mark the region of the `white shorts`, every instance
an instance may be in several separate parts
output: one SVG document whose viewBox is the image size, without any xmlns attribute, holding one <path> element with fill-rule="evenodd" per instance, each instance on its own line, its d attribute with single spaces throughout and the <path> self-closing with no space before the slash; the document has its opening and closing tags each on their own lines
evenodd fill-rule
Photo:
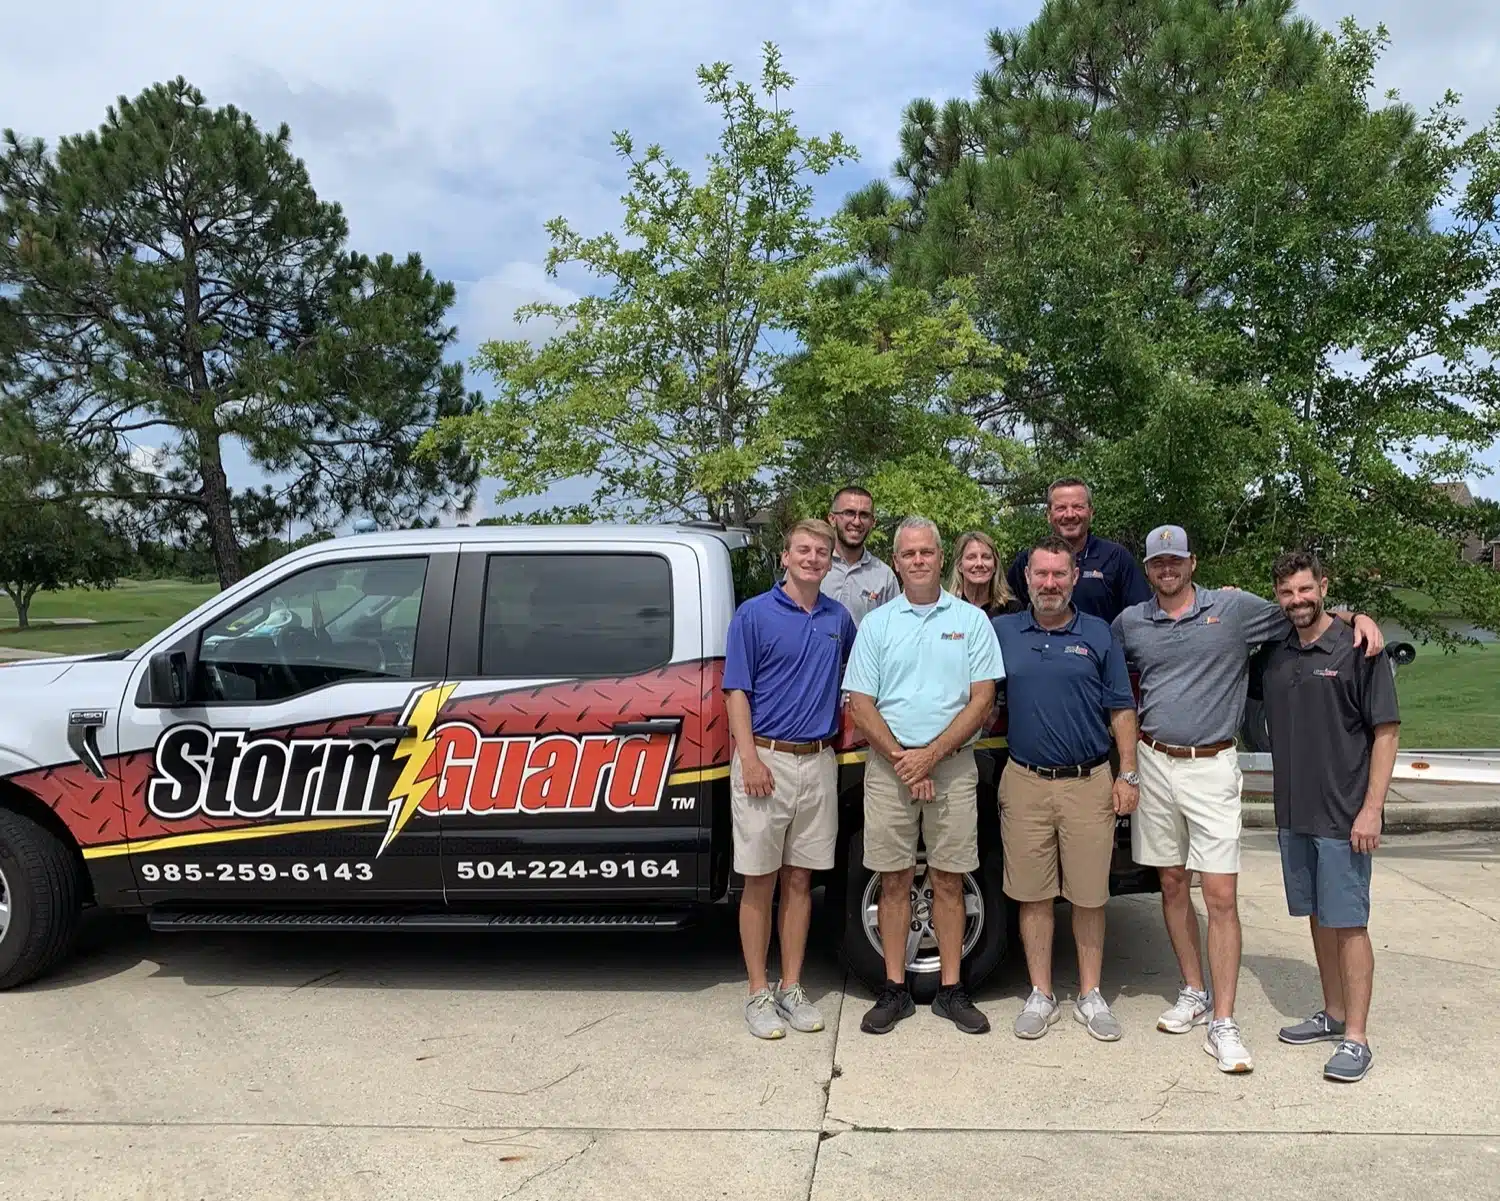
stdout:
<svg viewBox="0 0 1500 1201">
<path fill-rule="evenodd" d="M 758 758 L 770 769 L 775 786 L 771 796 L 751 797 L 745 793 L 742 765 L 737 752 L 733 755 L 730 770 L 734 870 L 745 876 L 768 875 L 785 866 L 824 870 L 834 867 L 838 824 L 836 755 L 831 747 L 807 756 L 757 747 Z"/>
<path fill-rule="evenodd" d="M 1240 839 L 1242 823 L 1242 776 L 1235 747 L 1208 758 L 1177 758 L 1158 752 L 1143 742 L 1138 743 L 1139 805 L 1132 818 L 1132 858 L 1142 866 L 1177 867 L 1213 874 L 1238 874 L 1240 867 Z"/>
</svg>

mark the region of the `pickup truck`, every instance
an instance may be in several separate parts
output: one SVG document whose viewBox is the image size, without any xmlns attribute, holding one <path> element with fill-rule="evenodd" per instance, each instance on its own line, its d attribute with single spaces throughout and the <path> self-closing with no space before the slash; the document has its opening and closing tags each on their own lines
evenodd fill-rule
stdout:
<svg viewBox="0 0 1500 1201">
<path fill-rule="evenodd" d="M 707 906 L 735 903 L 728 777 L 731 745 L 720 682 L 727 629 L 737 603 L 770 584 L 769 563 L 747 531 L 693 524 L 669 526 L 524 526 L 375 533 L 319 543 L 294 552 L 222 592 L 136 650 L 0 667 L 0 988 L 34 980 L 66 958 L 84 906 L 141 912 L 155 931 L 322 929 L 550 931 L 681 927 Z M 854 975 L 877 987 L 884 976 L 876 918 L 876 879 L 861 866 L 863 745 L 847 722 L 839 748 L 841 858 L 825 879 L 825 933 Z M 976 986 L 1004 957 L 1009 939 L 994 788 L 1005 747 L 1000 706 L 981 738 L 981 869 L 966 878 L 965 975 Z M 927 997 L 936 989 L 938 964 L 928 890 L 918 865 L 908 959 L 912 990 Z M 1112 886 L 1117 893 L 1155 890 L 1155 873 L 1132 864 L 1128 818 L 1119 820 Z"/>
</svg>

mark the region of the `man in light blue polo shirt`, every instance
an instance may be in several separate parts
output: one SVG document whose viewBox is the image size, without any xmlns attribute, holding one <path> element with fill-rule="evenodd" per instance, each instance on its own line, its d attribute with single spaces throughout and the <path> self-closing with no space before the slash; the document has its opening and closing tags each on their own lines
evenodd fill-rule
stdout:
<svg viewBox="0 0 1500 1201">
<path fill-rule="evenodd" d="M 972 745 L 990 710 L 1004 668 L 996 635 L 985 612 L 941 589 L 942 550 L 936 525 L 923 517 L 908 517 L 897 527 L 894 556 L 903 587 L 902 595 L 869 613 L 861 623 L 844 681 L 852 718 L 870 744 L 865 771 L 864 866 L 883 875 L 878 914 L 888 980 L 861 1025 L 867 1033 L 886 1033 L 915 1009 L 905 982 L 912 887 L 919 830 L 926 848 L 927 874 L 933 889 L 932 915 L 941 961 L 941 985 L 932 1010 L 968 1033 L 986 1033 L 990 1023 L 970 1000 L 960 978 L 964 922 L 962 875 L 979 868 L 977 829 L 977 770 Z"/>
</svg>

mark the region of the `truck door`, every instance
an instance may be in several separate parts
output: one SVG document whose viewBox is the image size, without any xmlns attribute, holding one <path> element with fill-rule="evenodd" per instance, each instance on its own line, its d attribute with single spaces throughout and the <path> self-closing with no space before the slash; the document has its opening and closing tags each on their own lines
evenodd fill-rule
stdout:
<svg viewBox="0 0 1500 1201">
<path fill-rule="evenodd" d="M 438 729 L 433 752 L 431 805 L 442 814 L 444 883 L 450 904 L 487 899 L 576 903 L 692 900 L 708 865 L 707 829 L 700 824 L 702 777 L 699 755 L 704 678 L 697 557 L 687 544 L 646 540 L 465 547 L 455 596 L 447 724 Z"/>
<path fill-rule="evenodd" d="M 172 706 L 152 700 L 149 659 L 134 674 L 121 706 L 121 748 L 150 752 L 136 778 L 122 780 L 131 864 L 147 904 L 277 902 L 441 898 L 439 824 L 408 803 L 419 744 L 440 709 L 457 548 L 384 546 L 327 552 L 260 585 L 237 590 L 160 648 L 186 657 L 187 704 Z"/>
</svg>

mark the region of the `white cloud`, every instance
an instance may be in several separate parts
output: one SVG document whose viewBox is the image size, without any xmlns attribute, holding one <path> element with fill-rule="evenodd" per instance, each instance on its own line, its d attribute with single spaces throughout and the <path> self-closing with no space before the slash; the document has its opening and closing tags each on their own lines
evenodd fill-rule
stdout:
<svg viewBox="0 0 1500 1201">
<path fill-rule="evenodd" d="M 483 341 L 525 339 L 538 345 L 557 331 L 557 324 L 546 318 L 531 318 L 517 322 L 515 314 L 520 305 L 541 302 L 566 306 L 578 298 L 578 294 L 563 287 L 539 265 L 511 261 L 497 272 L 473 282 L 459 285 L 456 319 L 461 346 L 474 347 Z"/>
</svg>

